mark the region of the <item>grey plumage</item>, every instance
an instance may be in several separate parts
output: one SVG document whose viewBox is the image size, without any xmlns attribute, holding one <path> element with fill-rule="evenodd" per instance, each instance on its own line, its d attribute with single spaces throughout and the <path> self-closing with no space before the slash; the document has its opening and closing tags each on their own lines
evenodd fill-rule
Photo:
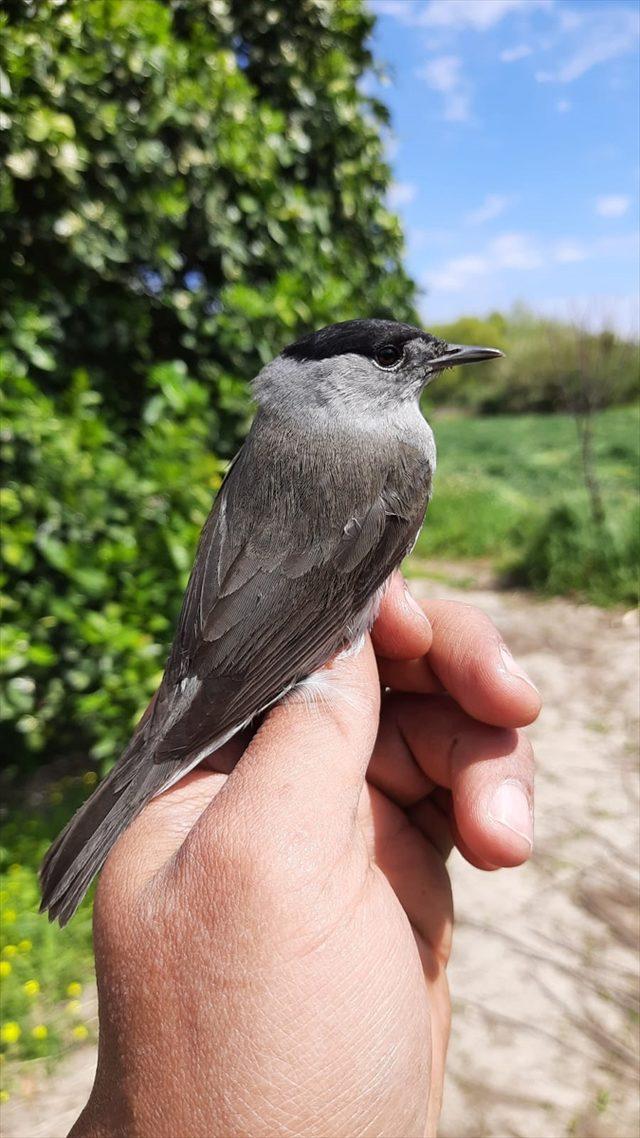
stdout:
<svg viewBox="0 0 640 1138">
<path fill-rule="evenodd" d="M 375 596 L 415 541 L 429 500 L 436 459 L 432 432 L 419 412 L 418 395 L 432 374 L 447 363 L 454 349 L 412 327 L 385 321 L 355 321 L 325 329 L 293 345 L 263 370 L 253 383 L 259 408 L 248 438 L 233 462 L 204 527 L 162 683 L 149 715 L 143 720 L 118 763 L 50 848 L 41 868 L 42 908 L 63 925 L 70 918 L 118 836 L 151 797 L 166 788 L 278 699 L 359 638 L 370 625 Z"/>
</svg>

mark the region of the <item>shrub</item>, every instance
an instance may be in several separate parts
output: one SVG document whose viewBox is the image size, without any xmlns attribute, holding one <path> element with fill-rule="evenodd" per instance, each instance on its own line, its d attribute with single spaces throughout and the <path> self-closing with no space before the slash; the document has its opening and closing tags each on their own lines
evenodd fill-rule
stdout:
<svg viewBox="0 0 640 1138">
<path fill-rule="evenodd" d="M 542 318 L 520 307 L 506 314 L 494 313 L 484 319 L 465 317 L 437 329 L 438 334 L 453 342 L 486 344 L 504 350 L 505 359 L 490 367 L 479 363 L 454 369 L 437 378 L 426 394 L 429 403 L 454 406 L 487 415 L 510 413 L 579 410 L 587 395 L 592 410 L 627 403 L 638 396 L 638 345 L 610 331 L 594 332 L 583 326 Z"/>
<path fill-rule="evenodd" d="M 509 579 L 548 594 L 574 593 L 585 597 L 594 603 L 606 605 L 613 603 L 636 604 L 638 600 L 638 566 L 640 562 L 640 510 L 636 508 L 601 527 L 595 527 L 585 503 L 569 499 L 553 504 L 531 528 L 523 543 L 522 553 L 510 564 Z"/>
<path fill-rule="evenodd" d="M 139 435 L 126 442 L 112 431 L 101 412 L 101 399 L 79 371 L 65 400 L 54 404 L 14 362 L 6 378 L 1 455 L 11 474 L 2 494 L 3 617 L 4 621 L 1 662 L 3 741 L 10 768 L 22 770 L 40 757 L 86 754 L 107 763 L 115 759 L 159 680 L 198 536 L 222 476 L 222 463 L 208 448 L 211 421 L 204 387 L 188 377 L 182 361 L 152 367 L 148 381 L 151 393 Z"/>
</svg>

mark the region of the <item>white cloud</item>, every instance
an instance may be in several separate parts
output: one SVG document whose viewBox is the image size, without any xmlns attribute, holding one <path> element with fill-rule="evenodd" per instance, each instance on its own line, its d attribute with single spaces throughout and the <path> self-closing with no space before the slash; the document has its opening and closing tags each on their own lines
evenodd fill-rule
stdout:
<svg viewBox="0 0 640 1138">
<path fill-rule="evenodd" d="M 465 220 L 469 225 L 479 225 L 496 218 L 501 215 L 510 203 L 510 198 L 504 195 L 494 194 L 488 194 L 480 206 L 466 215 Z"/>
<path fill-rule="evenodd" d="M 630 204 L 630 197 L 620 194 L 611 194 L 598 197 L 595 205 L 596 211 L 600 216 L 608 218 L 616 218 L 621 217 L 628 212 Z"/>
<path fill-rule="evenodd" d="M 444 97 L 443 116 L 445 120 L 455 122 L 463 122 L 468 120 L 470 113 L 470 89 L 468 83 L 463 74 L 462 61 L 460 57 L 451 55 L 444 55 L 429 60 L 417 73 L 419 78 L 424 80 L 430 88 L 441 93 Z"/>
<path fill-rule="evenodd" d="M 433 89 L 448 93 L 455 89 L 461 81 L 461 58 L 453 56 L 440 56 L 429 61 L 421 71 L 421 75 Z"/>
<path fill-rule="evenodd" d="M 420 21 L 424 26 L 454 28 L 471 28 L 475 30 L 484 30 L 497 24 L 507 15 L 527 6 L 528 0 L 430 0 L 421 14 Z M 550 0 L 538 0 L 538 6 L 550 7 Z"/>
<path fill-rule="evenodd" d="M 503 50 L 500 54 L 500 58 L 502 62 L 509 63 L 515 62 L 527 57 L 533 53 L 533 48 L 526 44 L 521 44 L 508 49 Z"/>
<path fill-rule="evenodd" d="M 566 113 L 570 110 L 572 105 L 570 101 L 566 99 L 559 99 L 556 104 L 556 108 L 559 113 Z"/>
<path fill-rule="evenodd" d="M 464 257 L 453 258 L 446 262 L 440 267 L 427 275 L 426 282 L 430 288 L 436 292 L 461 292 L 471 280 L 486 275 L 492 266 L 486 257 L 468 255 Z"/>
<path fill-rule="evenodd" d="M 527 234 L 517 233 L 505 233 L 492 241 L 490 247 L 490 255 L 496 266 L 501 268 L 530 270 L 539 267 L 543 262 L 543 257 L 531 238 Z"/>
<path fill-rule="evenodd" d="M 455 30 L 466 29 L 482 31 L 494 26 L 511 13 L 533 7 L 547 9 L 553 7 L 553 0 L 427 0 L 373 0 L 372 6 L 375 14 L 388 16 L 405 25 Z"/>
<path fill-rule="evenodd" d="M 560 26 L 563 30 L 572 30 L 584 24 L 585 16 L 581 13 L 566 9 L 559 9 L 556 13 Z"/>
<path fill-rule="evenodd" d="M 579 20 L 564 24 L 563 30 L 568 33 L 569 42 L 564 45 L 564 58 L 554 70 L 537 71 L 535 78 L 540 82 L 569 83 L 581 77 L 593 67 L 635 51 L 640 27 L 640 16 L 637 11 L 608 4 Z"/>
<path fill-rule="evenodd" d="M 410 203 L 415 200 L 418 192 L 418 188 L 414 183 L 406 182 L 395 182 L 390 185 L 387 197 L 390 209 L 395 210 Z"/>
<path fill-rule="evenodd" d="M 568 265 L 596 258 L 625 259 L 636 258 L 640 234 L 633 232 L 610 238 L 597 238 L 589 246 L 568 237 L 546 244 L 525 233 L 509 232 L 500 235 L 489 242 L 484 249 L 476 254 L 452 258 L 424 275 L 424 284 L 435 293 L 455 292 L 462 293 L 471 285 L 482 279 L 483 290 L 487 281 L 498 281 L 505 271 L 530 271 L 555 265 Z"/>
<path fill-rule="evenodd" d="M 553 249 L 553 260 L 561 264 L 577 263 L 588 259 L 589 254 L 582 244 L 569 239 L 559 241 Z"/>
<path fill-rule="evenodd" d="M 502 269 L 513 269 L 528 270 L 539 267 L 543 262 L 542 254 L 528 235 L 520 233 L 504 233 L 490 242 L 483 253 L 452 258 L 427 276 L 427 285 L 435 291 L 450 292 L 461 292 L 470 282 L 478 278 L 489 276 Z"/>
<path fill-rule="evenodd" d="M 375 15 L 385 15 L 394 18 L 400 22 L 409 24 L 414 21 L 415 12 L 412 0 L 373 0 L 372 7 Z"/>
</svg>

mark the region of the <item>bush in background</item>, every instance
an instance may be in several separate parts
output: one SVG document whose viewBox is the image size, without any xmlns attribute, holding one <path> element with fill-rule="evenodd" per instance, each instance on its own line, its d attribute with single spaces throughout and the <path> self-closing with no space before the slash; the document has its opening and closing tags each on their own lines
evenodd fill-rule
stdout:
<svg viewBox="0 0 640 1138">
<path fill-rule="evenodd" d="M 438 377 L 428 391 L 428 403 L 438 406 L 447 405 L 482 414 L 570 411 L 582 409 L 587 391 L 593 409 L 626 404 L 638 397 L 639 344 L 625 340 L 612 331 L 591 332 L 582 325 L 544 319 L 520 307 L 506 314 L 495 312 L 486 318 L 465 317 L 437 328 L 437 333 L 448 341 L 497 347 L 505 353 L 505 359 L 490 368 L 480 364 L 453 369 Z"/>
<path fill-rule="evenodd" d="M 507 576 L 511 583 L 524 585 L 550 595 L 571 593 L 585 595 L 595 604 L 606 605 L 616 602 L 633 605 L 638 603 L 638 567 L 640 563 L 640 511 L 637 506 L 596 528 L 584 501 L 565 499 L 550 506 L 543 515 L 530 526 L 517 556 L 509 565 Z"/>
<path fill-rule="evenodd" d="M 125 442 L 106 422 L 99 393 L 91 388 L 86 374 L 78 371 L 64 397 L 54 401 L 13 361 L 4 384 L 2 458 L 11 474 L 2 494 L 3 624 L 2 652 L 4 753 L 9 768 L 23 772 L 30 763 L 63 755 L 114 761 L 159 680 L 197 540 L 222 475 L 223 465 L 209 450 L 211 419 L 205 387 L 188 377 L 183 361 L 154 366 L 148 376 L 149 397 L 138 436 Z"/>
</svg>

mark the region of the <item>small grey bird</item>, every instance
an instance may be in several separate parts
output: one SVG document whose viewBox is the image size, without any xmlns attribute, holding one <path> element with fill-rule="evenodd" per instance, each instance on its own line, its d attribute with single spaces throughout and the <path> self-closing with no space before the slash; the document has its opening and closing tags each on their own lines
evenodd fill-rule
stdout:
<svg viewBox="0 0 640 1138">
<path fill-rule="evenodd" d="M 421 392 L 441 369 L 500 356 L 497 349 L 451 345 L 410 325 L 386 320 L 359 319 L 329 326 L 292 343 L 259 373 L 253 384 L 258 410 L 249 435 L 233 461 L 204 527 L 163 679 L 150 713 L 143 719 L 116 765 L 53 843 L 41 866 L 42 908 L 63 925 L 69 920 L 120 834 L 153 796 L 162 792 L 332 658 L 358 641 L 373 624 L 384 584 L 416 541 L 430 497 L 436 458 L 433 434 L 418 408 Z"/>
</svg>

